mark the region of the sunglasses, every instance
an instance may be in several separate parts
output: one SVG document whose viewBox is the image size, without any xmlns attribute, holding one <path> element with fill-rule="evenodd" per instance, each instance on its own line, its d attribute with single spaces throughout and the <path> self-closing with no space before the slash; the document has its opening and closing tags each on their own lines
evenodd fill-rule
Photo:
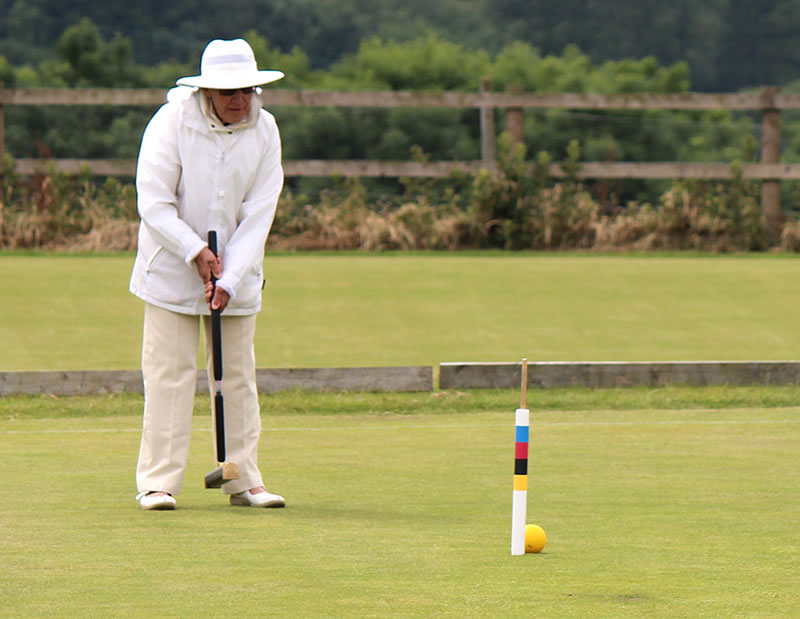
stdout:
<svg viewBox="0 0 800 619">
<path fill-rule="evenodd" d="M 218 89 L 218 93 L 223 96 L 228 97 L 232 97 L 238 92 L 240 92 L 244 95 L 249 95 L 255 93 L 255 87 L 246 87 L 248 88 L 230 89 Z"/>
</svg>

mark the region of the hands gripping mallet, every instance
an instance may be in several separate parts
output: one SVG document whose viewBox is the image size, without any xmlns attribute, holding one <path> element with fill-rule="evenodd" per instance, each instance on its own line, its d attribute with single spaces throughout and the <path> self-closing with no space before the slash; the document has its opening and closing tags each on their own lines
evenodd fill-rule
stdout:
<svg viewBox="0 0 800 619">
<path fill-rule="evenodd" d="M 216 457 L 220 466 L 205 476 L 205 488 L 218 488 L 228 481 L 239 479 L 240 475 L 239 466 L 235 463 L 226 461 L 225 431 L 224 416 L 224 402 L 221 388 L 222 374 L 221 313 L 219 309 L 211 309 L 212 350 L 214 378 L 216 382 L 216 393 L 214 397 L 214 411 L 216 442 Z M 208 236 L 209 249 L 217 256 L 217 238 L 216 231 L 209 231 Z M 211 278 L 214 289 L 211 296 L 213 301 L 216 285 L 216 279 L 212 271 Z"/>
</svg>

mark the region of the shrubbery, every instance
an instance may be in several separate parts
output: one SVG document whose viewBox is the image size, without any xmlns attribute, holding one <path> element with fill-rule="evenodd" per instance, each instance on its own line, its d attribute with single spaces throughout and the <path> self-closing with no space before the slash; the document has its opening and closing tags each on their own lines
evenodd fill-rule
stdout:
<svg viewBox="0 0 800 619">
<path fill-rule="evenodd" d="M 539 153 L 532 173 L 524 148 L 501 140 L 496 171 L 481 171 L 473 177 L 455 175 L 446 181 L 405 180 L 406 193 L 400 197 L 371 198 L 359 180 L 341 178 L 336 188 L 323 191 L 316 201 L 284 191 L 269 243 L 271 247 L 284 250 L 353 249 L 367 250 L 412 249 L 452 250 L 494 248 L 513 250 L 696 250 L 721 252 L 770 250 L 761 221 L 758 184 L 743 178 L 740 165 L 732 164 L 733 180 L 715 183 L 692 181 L 675 182 L 655 204 L 632 202 L 609 213 L 577 179 L 581 151 L 576 141 L 570 144 L 564 168 L 567 177 L 556 182 L 545 175 L 551 157 L 546 153 Z M 138 219 L 134 186 L 111 179 L 99 186 L 92 183 L 87 172 L 75 177 L 54 173 L 29 178 L 12 174 L 10 160 L 6 160 L 0 179 L 0 247 L 106 251 L 134 249 Z M 785 224 L 779 245 L 784 251 L 800 252 L 800 226 L 792 220 Z"/>
<path fill-rule="evenodd" d="M 138 222 L 135 187 L 131 184 L 124 184 L 109 177 L 101 186 L 91 181 L 87 171 L 78 177 L 52 172 L 31 177 L 20 176 L 11 172 L 11 163 L 8 158 L 0 171 L 0 248 L 12 249 L 29 248 L 82 250 L 93 251 L 116 251 L 135 248 Z"/>
</svg>

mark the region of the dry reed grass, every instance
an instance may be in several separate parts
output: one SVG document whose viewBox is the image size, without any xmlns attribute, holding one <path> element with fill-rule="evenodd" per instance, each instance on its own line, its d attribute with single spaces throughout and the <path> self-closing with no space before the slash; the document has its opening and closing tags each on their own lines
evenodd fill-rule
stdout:
<svg viewBox="0 0 800 619">
<path fill-rule="evenodd" d="M 282 197 L 269 245 L 281 250 L 450 250 L 489 247 L 522 250 L 558 249 L 613 250 L 697 250 L 719 252 L 763 250 L 768 248 L 761 222 L 757 185 L 734 174 L 734 181 L 711 186 L 703 183 L 676 183 L 656 205 L 632 203 L 610 215 L 574 177 L 548 186 L 541 177 L 529 178 L 522 173 L 524 161 L 520 153 L 505 159 L 505 168 L 475 175 L 467 197 L 447 194 L 437 202 L 422 185 L 418 195 L 407 195 L 398 207 L 381 201 L 371 203 L 359 181 L 347 181 L 341 190 L 321 193 L 317 204 L 308 204 L 287 193 Z M 70 177 L 53 173 L 25 180 L 7 173 L 0 176 L 0 248 L 106 252 L 130 250 L 136 247 L 138 220 L 134 187 L 111 179 L 97 187 L 86 176 Z M 800 252 L 800 224 L 790 219 L 784 228 L 778 247 L 787 252 Z"/>
</svg>

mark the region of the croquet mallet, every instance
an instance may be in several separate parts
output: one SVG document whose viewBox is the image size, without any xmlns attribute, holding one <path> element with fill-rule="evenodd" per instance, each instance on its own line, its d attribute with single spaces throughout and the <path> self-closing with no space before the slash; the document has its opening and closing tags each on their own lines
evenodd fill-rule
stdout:
<svg viewBox="0 0 800 619">
<path fill-rule="evenodd" d="M 221 388 L 222 374 L 221 318 L 219 309 L 211 309 L 211 322 L 213 365 L 214 378 L 216 382 L 216 393 L 214 399 L 214 412 L 216 443 L 216 457 L 220 466 L 205 475 L 205 488 L 219 488 L 228 481 L 240 479 L 240 470 L 236 463 L 226 461 L 225 425 L 224 420 L 224 402 Z M 216 231 L 211 230 L 208 234 L 208 247 L 217 257 L 217 238 Z M 211 297 L 213 301 L 216 286 L 216 277 L 211 273 L 211 280 L 214 287 Z"/>
</svg>

